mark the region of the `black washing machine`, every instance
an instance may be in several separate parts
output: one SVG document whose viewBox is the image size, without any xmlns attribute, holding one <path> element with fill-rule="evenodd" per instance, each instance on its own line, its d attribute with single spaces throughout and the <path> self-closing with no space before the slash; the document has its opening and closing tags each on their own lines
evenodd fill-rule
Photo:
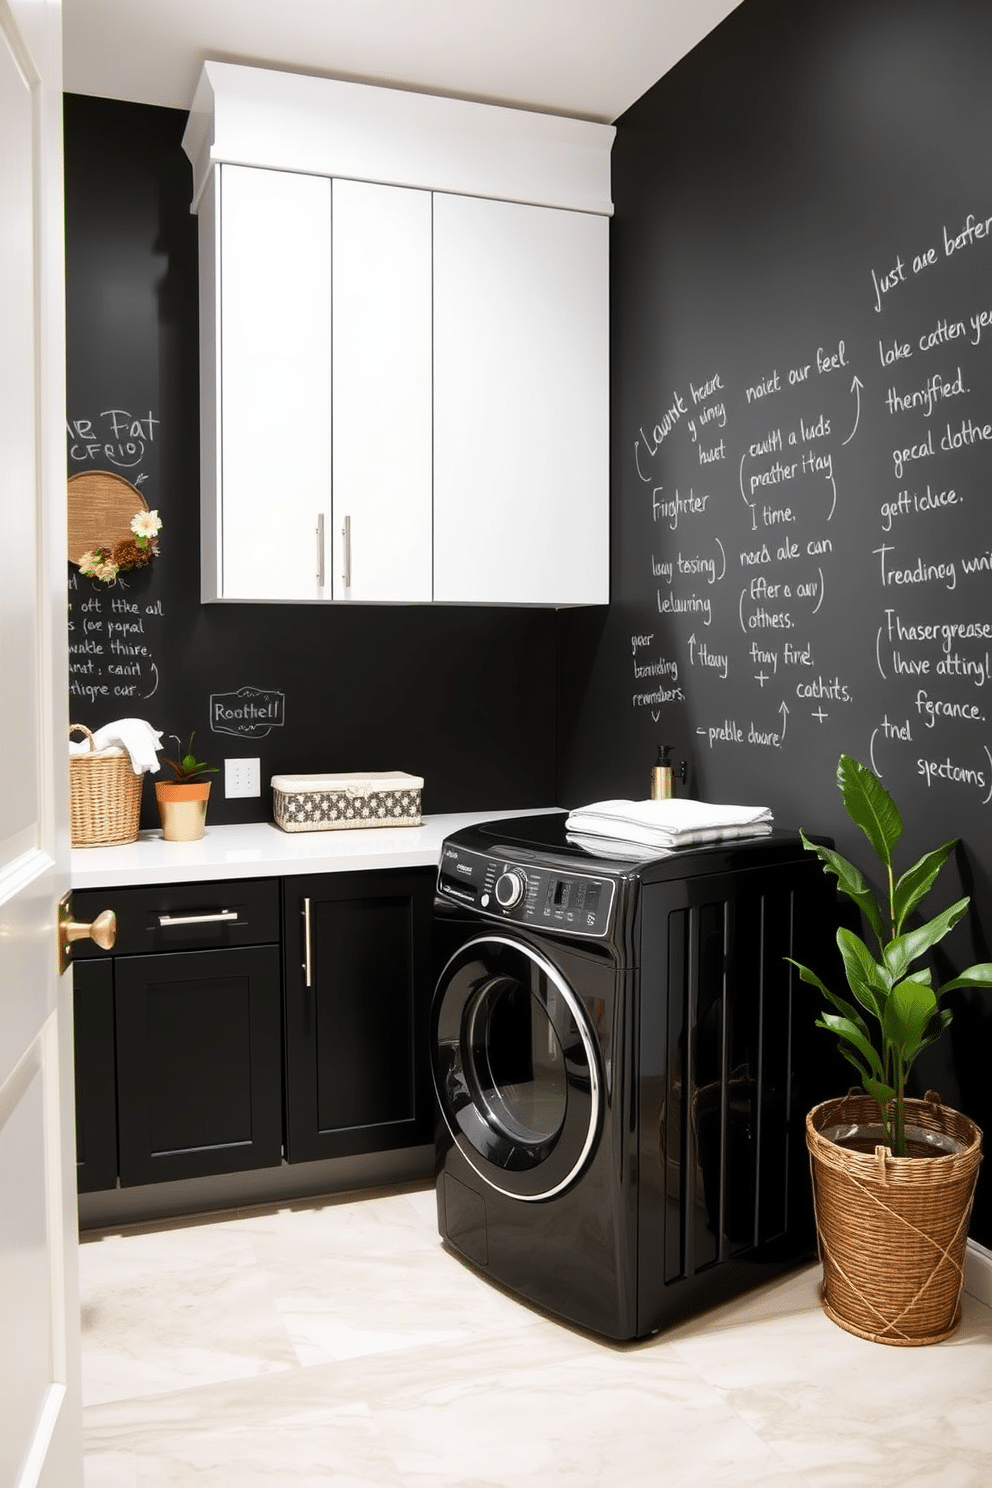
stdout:
<svg viewBox="0 0 992 1488">
<path fill-rule="evenodd" d="M 638 861 L 594 856 L 568 840 L 563 812 L 489 822 L 457 832 L 443 843 L 435 903 L 435 952 L 439 969 L 431 1016 L 431 1056 L 438 1107 L 436 1181 L 439 1230 L 446 1243 L 500 1285 L 565 1320 L 615 1340 L 632 1340 L 769 1278 L 815 1253 L 804 1114 L 826 1091 L 814 1028 L 817 1006 L 785 957 L 821 964 L 835 936 L 834 896 L 817 859 L 789 831 Z"/>
</svg>

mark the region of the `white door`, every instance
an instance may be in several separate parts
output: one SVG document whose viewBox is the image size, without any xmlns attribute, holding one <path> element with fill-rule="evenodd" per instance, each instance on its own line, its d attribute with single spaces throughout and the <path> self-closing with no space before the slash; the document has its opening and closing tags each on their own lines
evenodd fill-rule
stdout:
<svg viewBox="0 0 992 1488">
<path fill-rule="evenodd" d="M 57 903 L 68 884 L 64 360 L 61 122 L 61 12 L 58 0 L 6 0 L 0 6 L 0 446 L 0 550 L 4 555 L 0 602 L 0 1107 L 0 1483 L 17 1488 L 74 1488 L 82 1479 L 72 1081 L 71 978 L 58 975 L 56 960 Z"/>
</svg>

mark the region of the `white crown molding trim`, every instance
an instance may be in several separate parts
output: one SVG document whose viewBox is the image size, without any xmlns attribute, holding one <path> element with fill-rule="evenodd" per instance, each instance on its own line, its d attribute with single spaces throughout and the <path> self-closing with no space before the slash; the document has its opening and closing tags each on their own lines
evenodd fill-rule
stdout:
<svg viewBox="0 0 992 1488">
<path fill-rule="evenodd" d="M 223 162 L 528 203 L 606 215 L 612 214 L 611 151 L 616 131 L 612 125 L 364 84 L 210 61 L 205 62 L 182 143 L 194 169 L 194 211 L 214 163 Z"/>
</svg>

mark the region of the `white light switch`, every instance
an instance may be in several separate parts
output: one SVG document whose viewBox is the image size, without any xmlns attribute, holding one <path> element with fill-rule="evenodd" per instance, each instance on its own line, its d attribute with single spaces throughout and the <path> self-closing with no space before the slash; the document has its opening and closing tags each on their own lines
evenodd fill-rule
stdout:
<svg viewBox="0 0 992 1488">
<path fill-rule="evenodd" d="M 225 760 L 225 798 L 244 797 L 260 797 L 260 758 L 237 758 Z"/>
</svg>

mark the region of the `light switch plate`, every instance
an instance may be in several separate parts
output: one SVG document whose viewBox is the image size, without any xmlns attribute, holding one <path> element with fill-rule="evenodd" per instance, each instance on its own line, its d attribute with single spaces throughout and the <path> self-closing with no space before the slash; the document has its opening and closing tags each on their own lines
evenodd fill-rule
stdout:
<svg viewBox="0 0 992 1488">
<path fill-rule="evenodd" d="M 260 796 L 260 758 L 236 758 L 225 760 L 225 798 Z"/>
</svg>

